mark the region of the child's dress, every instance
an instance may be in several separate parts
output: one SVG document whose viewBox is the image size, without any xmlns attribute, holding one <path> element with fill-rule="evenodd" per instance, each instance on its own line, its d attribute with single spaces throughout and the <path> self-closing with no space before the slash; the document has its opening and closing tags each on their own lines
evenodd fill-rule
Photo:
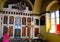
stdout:
<svg viewBox="0 0 60 42">
<path fill-rule="evenodd" d="M 5 34 L 4 34 L 3 38 L 3 42 L 9 42 L 9 34 L 7 33 Z"/>
</svg>

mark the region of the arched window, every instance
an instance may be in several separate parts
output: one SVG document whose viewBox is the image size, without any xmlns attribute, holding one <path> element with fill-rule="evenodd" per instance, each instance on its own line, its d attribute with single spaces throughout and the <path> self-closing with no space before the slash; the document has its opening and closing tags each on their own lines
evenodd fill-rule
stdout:
<svg viewBox="0 0 60 42">
<path fill-rule="evenodd" d="M 15 17 L 11 16 L 9 18 L 9 24 L 14 24 L 14 18 Z"/>
<path fill-rule="evenodd" d="M 6 16 L 4 16 L 4 22 L 2 23 L 7 24 L 8 22 L 8 17 Z"/>
<path fill-rule="evenodd" d="M 51 26 L 50 33 L 53 33 L 60 34 L 60 22 L 59 24 L 60 20 L 60 17 L 59 10 L 56 11 L 51 13 L 50 17 L 51 15 L 50 20 L 51 18 Z"/>
</svg>

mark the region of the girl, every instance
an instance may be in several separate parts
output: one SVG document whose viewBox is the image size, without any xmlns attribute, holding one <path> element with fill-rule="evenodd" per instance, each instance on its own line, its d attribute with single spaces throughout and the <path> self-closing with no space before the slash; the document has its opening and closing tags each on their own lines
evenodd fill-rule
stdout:
<svg viewBox="0 0 60 42">
<path fill-rule="evenodd" d="M 6 28 L 3 35 L 3 42 L 9 42 L 9 39 L 8 28 Z"/>
</svg>

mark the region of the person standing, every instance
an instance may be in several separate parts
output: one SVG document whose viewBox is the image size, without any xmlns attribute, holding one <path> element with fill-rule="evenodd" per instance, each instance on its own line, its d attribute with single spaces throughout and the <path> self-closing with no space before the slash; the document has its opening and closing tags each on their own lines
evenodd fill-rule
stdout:
<svg viewBox="0 0 60 42">
<path fill-rule="evenodd" d="M 2 42 L 9 42 L 9 39 L 10 37 L 8 33 L 8 28 L 6 28 L 3 35 L 3 39 Z"/>
</svg>

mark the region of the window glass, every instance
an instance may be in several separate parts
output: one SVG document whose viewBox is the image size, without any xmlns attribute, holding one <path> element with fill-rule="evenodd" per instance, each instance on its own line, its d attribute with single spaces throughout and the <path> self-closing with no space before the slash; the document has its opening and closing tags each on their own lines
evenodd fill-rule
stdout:
<svg viewBox="0 0 60 42">
<path fill-rule="evenodd" d="M 56 17 L 59 17 L 59 11 L 56 11 Z"/>
<path fill-rule="evenodd" d="M 54 33 L 59 32 L 57 30 L 59 27 L 58 28 L 55 26 L 59 25 L 59 17 L 60 15 L 58 10 L 52 13 L 51 14 L 51 26 L 50 33 Z"/>
<path fill-rule="evenodd" d="M 51 25 L 54 24 L 55 24 L 55 19 L 51 19 Z"/>
<path fill-rule="evenodd" d="M 56 30 L 55 26 L 56 25 L 51 25 L 50 33 L 55 33 L 55 28 Z"/>
<path fill-rule="evenodd" d="M 59 24 L 59 18 L 56 18 L 56 24 Z"/>
<path fill-rule="evenodd" d="M 55 18 L 55 12 L 54 12 L 52 13 L 51 14 L 51 18 Z"/>
</svg>

